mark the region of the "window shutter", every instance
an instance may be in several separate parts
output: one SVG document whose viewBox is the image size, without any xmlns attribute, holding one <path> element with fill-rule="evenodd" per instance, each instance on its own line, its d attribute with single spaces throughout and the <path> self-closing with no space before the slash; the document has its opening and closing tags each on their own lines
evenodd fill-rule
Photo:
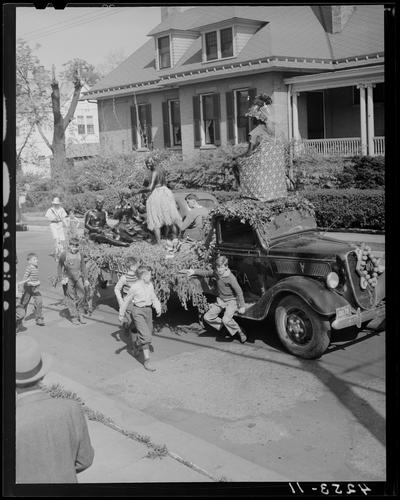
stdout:
<svg viewBox="0 0 400 500">
<path fill-rule="evenodd" d="M 168 106 L 168 102 L 164 101 L 166 102 L 162 102 L 163 127 L 164 142 L 164 146 L 167 148 L 171 147 L 170 136 L 170 128 L 169 117 Z"/>
<path fill-rule="evenodd" d="M 138 146 L 137 141 L 137 119 L 136 110 L 135 106 L 131 106 L 131 120 L 132 140 L 132 148 L 136 150 Z"/>
<path fill-rule="evenodd" d="M 218 94 L 214 94 L 213 97 L 213 112 L 215 123 L 215 133 L 214 142 L 216 146 L 220 146 L 221 144 L 220 129 L 220 95 Z"/>
<path fill-rule="evenodd" d="M 200 147 L 201 145 L 200 122 L 200 96 L 193 96 L 193 119 L 194 141 L 194 146 L 196 147 Z"/>
<path fill-rule="evenodd" d="M 145 107 L 146 124 L 147 130 L 146 129 L 148 141 L 148 148 L 152 150 L 152 121 L 151 108 L 151 104 L 147 104 Z"/>
<path fill-rule="evenodd" d="M 227 139 L 228 143 L 234 144 L 235 137 L 234 136 L 234 92 L 232 91 L 228 91 L 230 92 L 226 92 L 226 103 L 227 125 Z"/>
</svg>

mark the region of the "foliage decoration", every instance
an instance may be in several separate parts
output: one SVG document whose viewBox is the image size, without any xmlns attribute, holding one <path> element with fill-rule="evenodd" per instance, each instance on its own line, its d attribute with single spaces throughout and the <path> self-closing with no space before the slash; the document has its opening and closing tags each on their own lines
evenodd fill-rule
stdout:
<svg viewBox="0 0 400 500">
<path fill-rule="evenodd" d="M 183 248 L 175 254 L 173 259 L 166 259 L 167 252 L 162 246 L 154 245 L 144 241 L 134 242 L 128 247 L 116 247 L 105 244 L 100 244 L 85 240 L 81 241 L 81 250 L 89 270 L 88 277 L 92 291 L 96 290 L 101 270 L 112 271 L 122 274 L 127 271 L 126 262 L 126 257 L 133 256 L 140 260 L 141 264 L 151 267 L 152 273 L 152 278 L 156 294 L 160 301 L 164 312 L 167 310 L 167 304 L 172 292 L 176 293 L 182 305 L 186 309 L 189 301 L 203 313 L 207 309 L 207 301 L 196 281 L 190 279 L 179 271 L 190 268 L 205 268 L 208 262 L 207 251 L 200 242 Z"/>
<path fill-rule="evenodd" d="M 255 229 L 264 230 L 274 217 L 284 212 L 295 210 L 299 211 L 301 214 L 315 216 L 315 212 L 313 204 L 308 199 L 294 195 L 268 202 L 262 202 L 257 200 L 242 198 L 238 198 L 218 204 L 215 208 L 210 211 L 208 222 L 210 230 L 212 223 L 212 217 L 221 216 L 225 219 L 238 218 L 243 223 L 248 223 Z"/>
</svg>

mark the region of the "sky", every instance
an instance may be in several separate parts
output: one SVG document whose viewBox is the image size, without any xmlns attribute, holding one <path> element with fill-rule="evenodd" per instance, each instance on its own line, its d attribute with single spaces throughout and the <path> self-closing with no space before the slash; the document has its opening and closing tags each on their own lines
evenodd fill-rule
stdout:
<svg viewBox="0 0 400 500">
<path fill-rule="evenodd" d="M 102 64 L 106 56 L 117 51 L 123 51 L 126 58 L 150 39 L 146 36 L 161 20 L 161 7 L 125 7 L 121 4 L 114 7 L 81 7 L 73 6 L 67 7 L 63 10 L 55 10 L 52 6 L 42 10 L 31 7 L 16 7 L 16 38 L 23 38 L 33 49 L 37 43 L 41 47 L 34 51 L 43 66 L 47 69 L 51 69 L 52 64 L 55 64 L 57 73 L 63 70 L 62 64 L 74 58 L 81 58 L 94 65 Z"/>
</svg>

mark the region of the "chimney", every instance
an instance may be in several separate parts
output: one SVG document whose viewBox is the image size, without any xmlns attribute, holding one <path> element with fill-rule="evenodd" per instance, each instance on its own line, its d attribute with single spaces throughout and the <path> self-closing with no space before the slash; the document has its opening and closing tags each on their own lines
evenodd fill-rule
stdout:
<svg viewBox="0 0 400 500">
<path fill-rule="evenodd" d="M 342 5 L 338 6 L 328 5 L 321 5 L 319 6 L 313 6 L 311 7 L 317 17 L 324 28 L 326 32 L 333 34 L 338 33 L 342 31 L 349 20 L 355 9 L 355 6 Z"/>
<path fill-rule="evenodd" d="M 173 6 L 169 7 L 161 7 L 161 21 L 163 21 L 168 17 L 172 16 L 174 14 L 181 12 L 182 8 L 178 6 Z"/>
</svg>

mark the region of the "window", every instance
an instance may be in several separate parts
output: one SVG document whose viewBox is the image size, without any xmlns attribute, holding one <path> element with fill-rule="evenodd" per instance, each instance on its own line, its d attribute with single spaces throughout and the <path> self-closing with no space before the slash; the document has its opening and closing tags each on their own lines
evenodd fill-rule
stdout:
<svg viewBox="0 0 400 500">
<path fill-rule="evenodd" d="M 158 38 L 158 57 L 159 69 L 167 68 L 171 67 L 170 48 L 170 41 L 169 36 L 164 36 L 166 37 L 162 37 Z"/>
<path fill-rule="evenodd" d="M 88 115 L 86 118 L 87 134 L 89 135 L 91 134 L 92 136 L 95 132 L 94 131 L 94 123 L 93 116 Z"/>
<path fill-rule="evenodd" d="M 245 116 L 249 108 L 250 104 L 253 100 L 256 94 L 256 88 L 251 88 L 249 89 L 240 89 L 231 91 L 226 93 L 227 126 L 227 138 L 229 143 L 234 144 L 247 142 L 249 133 L 251 129 L 251 122 L 250 118 Z"/>
<path fill-rule="evenodd" d="M 233 31 L 232 27 L 231 27 L 220 30 L 206 33 L 204 36 L 204 49 L 203 47 L 204 55 L 204 60 L 207 61 L 226 58 L 234 56 L 233 45 Z"/>
<path fill-rule="evenodd" d="M 131 106 L 132 138 L 133 149 L 140 148 L 152 148 L 152 133 L 151 110 L 151 104 L 139 104 L 136 106 Z"/>
<path fill-rule="evenodd" d="M 221 243 L 234 244 L 235 246 L 242 247 L 244 246 L 249 247 L 253 247 L 257 245 L 257 238 L 251 226 L 247 223 L 242 223 L 238 219 L 224 220 L 220 222 Z"/>
<path fill-rule="evenodd" d="M 233 43 L 232 28 L 228 28 L 220 31 L 221 43 L 221 58 L 224 58 L 233 56 Z"/>
<path fill-rule="evenodd" d="M 80 135 L 85 135 L 86 131 L 85 124 L 84 116 L 80 115 L 78 117 L 77 115 L 78 133 Z"/>
<path fill-rule="evenodd" d="M 195 139 L 195 147 L 209 145 L 220 145 L 220 107 L 219 94 L 206 94 L 198 96 L 193 96 L 194 133 Z"/>
<path fill-rule="evenodd" d="M 171 128 L 170 126 L 171 134 L 171 146 L 182 146 L 181 133 L 180 108 L 180 101 L 169 101 L 170 109 L 170 120 Z"/>
<path fill-rule="evenodd" d="M 178 147 L 182 145 L 181 132 L 180 105 L 179 100 L 169 100 L 162 103 L 163 125 L 164 142 L 164 146 L 168 148 L 171 147 Z"/>
</svg>

